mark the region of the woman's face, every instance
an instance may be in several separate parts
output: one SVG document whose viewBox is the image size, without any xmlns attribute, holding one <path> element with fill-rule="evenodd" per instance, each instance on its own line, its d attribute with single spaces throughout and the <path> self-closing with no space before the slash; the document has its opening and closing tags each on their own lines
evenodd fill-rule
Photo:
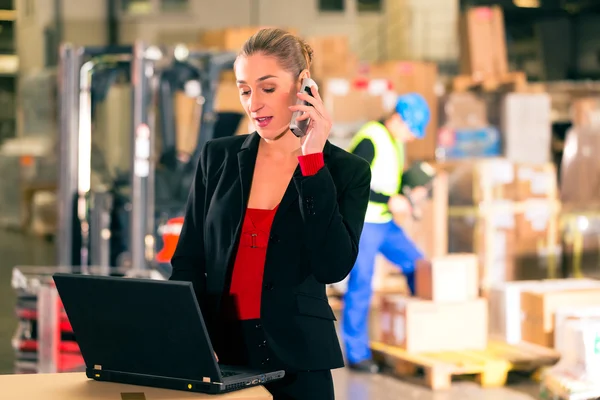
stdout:
<svg viewBox="0 0 600 400">
<path fill-rule="evenodd" d="M 235 74 L 241 103 L 260 136 L 268 140 L 276 139 L 289 130 L 292 113 L 287 107 L 295 104 L 297 99 L 296 93 L 297 89 L 296 81 L 290 72 L 282 69 L 275 58 L 258 53 L 247 57 L 239 57 L 235 64 Z"/>
</svg>

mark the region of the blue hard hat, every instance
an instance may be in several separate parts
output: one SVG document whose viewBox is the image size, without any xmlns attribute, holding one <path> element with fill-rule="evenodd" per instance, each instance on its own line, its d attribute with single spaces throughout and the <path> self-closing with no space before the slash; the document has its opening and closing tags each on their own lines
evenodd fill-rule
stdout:
<svg viewBox="0 0 600 400">
<path fill-rule="evenodd" d="M 407 125 L 412 133 L 416 138 L 421 139 L 425 136 L 426 127 L 430 119 L 430 109 L 424 97 L 417 93 L 410 93 L 399 96 L 394 110 L 400 115 L 402 119 Z"/>
</svg>

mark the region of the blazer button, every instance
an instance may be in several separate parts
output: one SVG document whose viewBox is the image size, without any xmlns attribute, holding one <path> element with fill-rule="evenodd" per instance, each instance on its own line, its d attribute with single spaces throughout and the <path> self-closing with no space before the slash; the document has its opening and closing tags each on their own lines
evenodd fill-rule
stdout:
<svg viewBox="0 0 600 400">
<path fill-rule="evenodd" d="M 259 323 L 258 322 L 255 326 L 256 329 L 261 329 L 262 327 L 263 326 Z"/>
<path fill-rule="evenodd" d="M 269 363 L 271 361 L 269 360 L 271 359 L 267 358 L 262 361 L 262 365 L 265 365 Z"/>
<path fill-rule="evenodd" d="M 275 243 L 279 243 L 280 241 L 279 237 L 277 236 L 279 235 L 274 234 L 270 236 L 270 238 L 271 242 Z"/>
<path fill-rule="evenodd" d="M 257 346 L 260 348 L 265 348 L 267 344 L 266 340 L 264 341 L 260 344 Z"/>
<path fill-rule="evenodd" d="M 274 287 L 273 283 L 269 282 L 265 284 L 264 285 L 264 289 L 269 290 L 269 291 L 274 289 Z"/>
</svg>

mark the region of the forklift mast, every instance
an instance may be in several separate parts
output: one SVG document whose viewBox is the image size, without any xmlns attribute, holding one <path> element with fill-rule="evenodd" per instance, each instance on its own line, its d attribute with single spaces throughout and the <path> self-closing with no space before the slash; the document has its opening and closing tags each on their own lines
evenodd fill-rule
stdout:
<svg viewBox="0 0 600 400">
<path fill-rule="evenodd" d="M 156 202 L 156 192 L 171 199 L 169 212 L 182 214 L 202 146 L 215 136 L 214 128 L 217 118 L 214 108 L 215 95 L 222 71 L 233 67 L 236 54 L 204 51 L 189 51 L 186 47 L 161 48 L 138 41 L 132 46 L 92 47 L 78 47 L 67 44 L 61 46 L 59 70 L 60 153 L 58 202 L 59 208 L 57 248 L 59 266 L 72 268 L 74 273 L 77 266 L 85 273 L 90 265 L 99 265 L 107 274 L 114 265 L 115 255 L 105 253 L 111 251 L 108 244 L 113 236 L 123 238 L 126 242 L 121 250 L 130 254 L 132 274 L 146 275 L 156 262 L 156 217 L 163 205 Z M 122 185 L 127 186 L 126 202 L 121 205 L 126 211 L 127 226 L 120 226 L 128 232 L 113 232 L 115 212 L 110 212 L 110 218 L 98 214 L 100 210 L 116 206 L 105 193 L 94 193 L 90 184 L 91 162 L 91 145 L 93 105 L 109 90 L 101 84 L 110 85 L 115 76 L 109 68 L 129 67 L 132 86 L 132 166 L 128 179 L 112 181 L 113 188 Z M 176 120 L 173 95 L 176 91 L 184 89 L 188 82 L 195 82 L 199 89 L 197 101 L 202 105 L 196 147 L 187 158 L 178 157 L 176 150 Z M 160 115 L 162 151 L 159 157 L 155 156 L 156 123 L 157 111 Z M 92 85 L 93 79 L 99 79 L 103 83 Z M 164 187 L 163 182 L 169 182 L 169 187 Z"/>
</svg>

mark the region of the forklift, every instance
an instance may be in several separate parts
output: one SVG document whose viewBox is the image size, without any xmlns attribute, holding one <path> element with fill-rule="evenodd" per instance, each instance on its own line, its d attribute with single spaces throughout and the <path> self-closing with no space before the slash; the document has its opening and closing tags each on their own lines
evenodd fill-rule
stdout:
<svg viewBox="0 0 600 400">
<path fill-rule="evenodd" d="M 102 267 L 106 274 L 116 267 L 130 268 L 134 275 L 153 273 L 155 277 L 170 275 L 170 257 L 181 226 L 185 206 L 202 145 L 218 135 L 233 135 L 235 130 L 224 132 L 220 125 L 220 115 L 214 111 L 215 95 L 222 72 L 232 69 L 236 54 L 229 52 L 191 51 L 184 46 L 167 47 L 149 46 L 137 41 L 134 46 L 109 48 L 78 48 L 67 45 L 62 47 L 60 55 L 60 151 L 58 253 L 58 266 L 71 266 L 83 273 L 91 265 Z M 119 77 L 132 83 L 132 136 L 129 171 L 102 172 L 103 189 L 92 188 L 90 181 L 91 168 L 92 119 L 96 104 L 103 100 L 110 87 Z M 178 108 L 189 108 L 196 117 L 196 123 L 183 123 L 177 114 Z M 180 145 L 181 139 L 189 142 L 184 151 Z M 241 121 L 242 115 L 237 115 L 237 124 Z"/>
<path fill-rule="evenodd" d="M 92 48 L 63 45 L 60 51 L 60 62 L 57 74 L 59 96 L 59 157 L 57 267 L 16 266 L 13 270 L 12 287 L 17 293 L 16 309 L 18 324 L 12 343 L 16 354 L 15 373 L 45 373 L 79 371 L 85 368 L 78 346 L 52 280 L 55 272 L 163 279 L 170 275 L 170 257 L 178 238 L 187 199 L 202 145 L 214 137 L 233 135 L 243 115 L 220 115 L 214 111 L 215 95 L 222 72 L 232 69 L 236 54 L 192 51 L 183 46 L 164 48 L 137 42 L 132 46 Z M 130 134 L 121 144 L 125 150 L 112 144 L 102 152 L 92 138 L 93 120 L 101 103 L 114 101 L 109 94 L 111 86 L 124 83 L 131 105 Z M 187 120 L 177 117 L 177 112 L 184 108 L 191 112 L 192 118 Z M 187 136 L 187 146 L 181 146 L 181 139 Z M 127 154 L 126 160 L 121 160 L 121 153 Z"/>
</svg>

